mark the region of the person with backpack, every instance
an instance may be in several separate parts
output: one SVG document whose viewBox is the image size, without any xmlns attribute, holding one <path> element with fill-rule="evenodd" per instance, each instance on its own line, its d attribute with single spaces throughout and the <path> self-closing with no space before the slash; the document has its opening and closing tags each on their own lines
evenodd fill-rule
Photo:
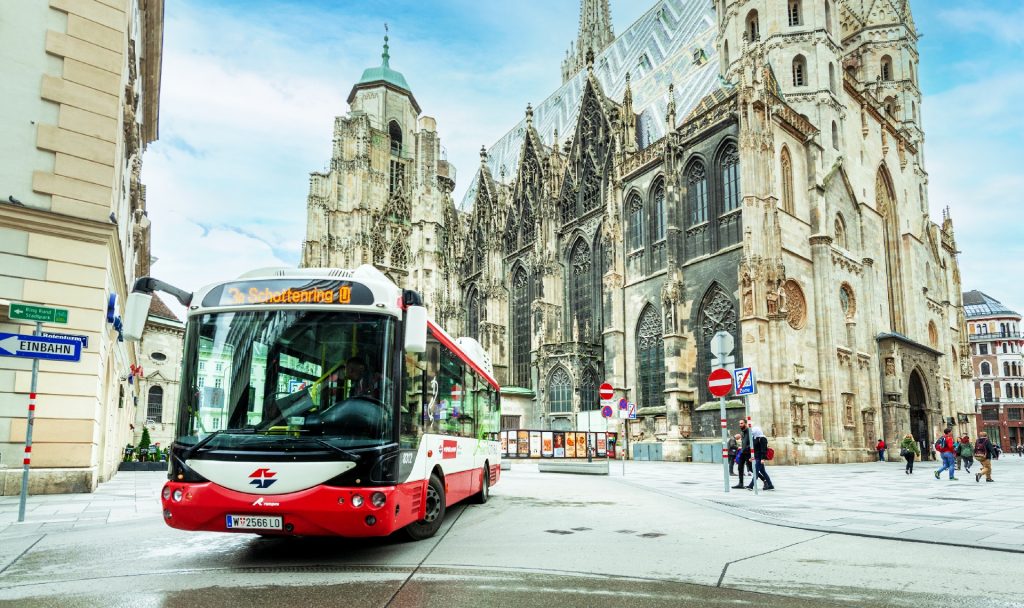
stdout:
<svg viewBox="0 0 1024 608">
<path fill-rule="evenodd" d="M 968 435 L 964 435 L 959 442 L 958 452 L 959 456 L 962 460 L 963 466 L 963 470 L 970 475 L 970 468 L 974 462 L 974 455 L 973 444 Z"/>
<path fill-rule="evenodd" d="M 754 471 L 756 476 L 752 478 L 750 484 L 745 487 L 751 491 L 758 478 L 762 480 L 764 490 L 775 490 L 774 486 L 765 469 L 764 462 L 769 456 L 769 448 L 767 439 L 760 427 L 754 426 L 751 431 L 753 439 L 754 451 Z"/>
<path fill-rule="evenodd" d="M 887 448 L 885 441 L 880 437 L 876 445 L 876 450 L 878 454 L 878 461 L 881 462 L 885 461 L 885 451 Z"/>
<path fill-rule="evenodd" d="M 954 442 L 954 452 L 956 467 L 955 465 L 956 470 L 961 470 L 962 466 L 961 447 L 960 439 L 958 437 Z"/>
<path fill-rule="evenodd" d="M 979 437 L 974 446 L 974 456 L 981 464 L 981 470 L 976 475 L 976 482 L 979 482 L 983 474 L 988 482 L 992 482 L 991 469 L 992 458 L 994 455 L 994 449 L 993 445 L 987 436 L 987 432 L 981 431 Z"/>
<path fill-rule="evenodd" d="M 934 472 L 935 478 L 939 479 L 942 472 L 949 469 L 949 480 L 957 480 L 954 475 L 955 468 L 954 441 L 951 428 L 944 429 L 944 435 L 935 442 L 935 449 L 940 455 L 943 464 L 941 468 Z"/>
<path fill-rule="evenodd" d="M 913 473 L 913 466 L 916 457 L 920 456 L 920 448 L 917 441 L 913 437 L 912 433 L 907 433 L 901 443 L 901 448 L 900 452 L 906 461 L 905 473 L 909 475 Z"/>
</svg>

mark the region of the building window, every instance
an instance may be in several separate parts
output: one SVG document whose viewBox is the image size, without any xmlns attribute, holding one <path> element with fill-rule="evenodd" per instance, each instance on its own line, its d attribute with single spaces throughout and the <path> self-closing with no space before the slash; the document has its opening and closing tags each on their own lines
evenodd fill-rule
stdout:
<svg viewBox="0 0 1024 608">
<path fill-rule="evenodd" d="M 723 72 L 728 70 L 730 62 L 729 53 L 728 41 L 726 40 L 723 44 L 723 62 L 724 60 Z"/>
<path fill-rule="evenodd" d="M 727 213 L 738 208 L 740 200 L 739 158 L 737 149 L 735 145 L 730 144 L 725 150 L 721 159 L 721 173 L 722 177 L 724 201 L 723 212 Z"/>
<path fill-rule="evenodd" d="M 937 348 L 939 344 L 939 337 L 937 327 L 933 321 L 929 321 L 928 328 L 928 333 L 930 345 L 933 348 Z"/>
<path fill-rule="evenodd" d="M 388 129 L 390 141 L 390 153 L 396 156 L 400 156 L 402 152 L 402 145 L 403 139 L 402 130 L 397 121 L 391 120 L 388 125 Z"/>
<path fill-rule="evenodd" d="M 890 56 L 886 55 L 881 58 L 881 79 L 884 81 L 891 81 L 893 77 L 892 76 L 892 60 Z"/>
<path fill-rule="evenodd" d="M 660 406 L 664 404 L 663 394 L 664 388 L 664 362 L 663 329 L 661 316 L 653 306 L 648 305 L 642 312 L 639 318 L 636 336 L 637 369 L 639 388 L 639 407 L 647 407 Z"/>
<path fill-rule="evenodd" d="M 152 420 L 156 422 L 161 422 L 163 417 L 163 389 L 159 386 L 153 386 L 148 390 L 147 407 L 147 420 Z"/>
<path fill-rule="evenodd" d="M 758 12 L 755 10 L 751 10 L 746 19 L 746 33 L 750 42 L 759 40 L 759 25 Z"/>
<path fill-rule="evenodd" d="M 221 372 L 223 368 L 223 363 L 219 361 L 215 363 L 215 371 L 217 372 Z"/>
<path fill-rule="evenodd" d="M 832 139 L 832 145 L 834 149 L 839 150 L 839 132 L 837 124 L 835 121 L 832 121 L 831 129 Z"/>
<path fill-rule="evenodd" d="M 978 354 L 981 355 L 988 355 L 989 353 L 988 345 L 986 344 L 979 344 L 978 347 Z"/>
<path fill-rule="evenodd" d="M 643 246 L 643 205 L 640 196 L 634 193 L 629 199 L 628 204 L 630 222 L 629 229 L 629 247 L 631 251 L 640 250 Z"/>
<path fill-rule="evenodd" d="M 216 377 L 214 380 L 214 387 L 217 388 L 222 388 L 223 383 L 223 379 L 220 377 Z"/>
<path fill-rule="evenodd" d="M 690 221 L 690 225 L 696 225 L 707 221 L 708 201 L 708 191 L 706 174 L 703 164 L 697 162 L 692 165 L 687 174 L 687 182 L 688 202 Z"/>
<path fill-rule="evenodd" d="M 832 32 L 832 26 L 831 3 L 829 0 L 825 0 L 825 20 L 826 30 L 830 35 Z"/>
<path fill-rule="evenodd" d="M 596 410 L 600 408 L 600 401 L 598 393 L 598 381 L 596 372 L 589 368 L 584 371 L 580 389 L 581 400 L 580 411 Z"/>
<path fill-rule="evenodd" d="M 1005 362 L 1003 364 L 1003 374 L 1006 378 L 1010 376 L 1010 367 L 1009 363 Z"/>
<path fill-rule="evenodd" d="M 479 339 L 480 309 L 479 292 L 475 287 L 471 287 L 467 299 L 467 336 Z"/>
<path fill-rule="evenodd" d="M 572 401 L 573 386 L 567 371 L 563 367 L 558 367 L 553 371 L 548 380 L 547 393 L 549 403 L 550 413 L 569 413 L 573 412 Z"/>
<path fill-rule="evenodd" d="M 793 78 L 793 86 L 798 87 L 802 87 L 807 85 L 807 75 L 806 60 L 803 55 L 799 55 L 794 58 L 792 66 Z"/>
<path fill-rule="evenodd" d="M 833 94 L 837 94 L 837 86 L 836 81 L 835 68 L 834 64 L 830 62 L 829 65 L 829 83 L 830 89 Z"/>
<path fill-rule="evenodd" d="M 848 249 L 847 232 L 844 219 L 841 214 L 837 214 L 834 222 L 835 240 L 836 247 L 837 246 L 844 249 Z"/>
<path fill-rule="evenodd" d="M 205 361 L 200 361 L 199 364 L 199 368 L 198 366 L 199 371 L 204 371 L 205 369 Z"/>
<path fill-rule="evenodd" d="M 991 375 L 991 366 L 989 362 L 982 362 L 980 366 L 980 372 L 982 376 L 987 376 Z"/>
<path fill-rule="evenodd" d="M 998 420 L 998 411 L 993 407 L 991 408 L 985 408 L 982 415 L 984 420 Z M 991 396 L 990 391 L 988 392 L 985 401 L 991 401 Z"/>
<path fill-rule="evenodd" d="M 594 279 L 595 267 L 590 247 L 581 237 L 577 241 L 570 254 L 569 265 L 570 273 L 570 287 L 572 302 L 570 314 L 573 338 L 581 341 L 588 342 L 592 341 L 597 332 L 597 325 L 595 321 L 595 283 Z"/>
<path fill-rule="evenodd" d="M 530 351 L 531 345 L 529 309 L 530 305 L 529 282 L 525 270 L 519 268 L 512 277 L 512 348 L 513 382 L 515 386 L 527 388 L 531 387 L 530 374 Z"/>
<path fill-rule="evenodd" d="M 665 190 L 664 183 L 659 181 L 655 188 L 652 200 L 651 233 L 651 239 L 652 243 L 657 243 L 665 239 L 665 227 L 666 223 L 665 210 Z"/>
<path fill-rule="evenodd" d="M 167 356 L 163 353 L 158 351 L 155 351 L 150 354 L 150 356 L 153 360 L 157 362 L 163 362 L 167 360 Z"/>
<path fill-rule="evenodd" d="M 1022 420 L 1022 408 L 1007 408 L 1007 419 L 1009 420 L 1018 421 Z"/>
<path fill-rule="evenodd" d="M 794 194 L 793 189 L 793 173 L 791 156 L 787 146 L 784 145 L 781 150 L 780 159 L 782 187 L 781 200 L 783 210 L 791 214 L 795 214 L 795 207 L 793 198 Z"/>
<path fill-rule="evenodd" d="M 801 24 L 801 6 L 800 0 L 789 0 L 788 9 L 788 22 L 790 26 L 797 26 Z"/>
<path fill-rule="evenodd" d="M 983 385 L 983 401 L 987 403 L 993 402 L 993 396 L 992 385 L 987 383 Z M 994 410 L 991 411 L 998 416 L 998 413 Z"/>
<path fill-rule="evenodd" d="M 847 320 L 853 319 L 856 311 L 856 303 L 852 288 L 847 284 L 845 283 L 841 285 L 839 294 L 841 307 Z"/>
</svg>

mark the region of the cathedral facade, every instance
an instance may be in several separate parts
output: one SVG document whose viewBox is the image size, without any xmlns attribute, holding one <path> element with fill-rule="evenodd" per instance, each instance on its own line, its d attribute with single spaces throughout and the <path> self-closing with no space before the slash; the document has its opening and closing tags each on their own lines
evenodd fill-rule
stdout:
<svg viewBox="0 0 1024 608">
<path fill-rule="evenodd" d="M 718 404 L 705 388 L 713 364 L 710 339 L 722 330 L 733 336 L 732 366 L 754 367 L 758 393 L 729 405 L 730 422 L 747 414 L 766 431 L 781 462 L 842 462 L 869 459 L 878 437 L 895 446 L 907 431 L 926 444 L 974 410 L 966 379 L 970 375 L 952 221 L 930 221 L 917 76 L 917 35 L 908 0 L 716 0 L 667 0 L 654 6 L 619 37 L 613 36 L 607 0 L 582 0 L 579 36 L 561 64 L 563 85 L 525 114 L 506 136 L 481 151 L 481 163 L 458 210 L 451 199 L 454 172 L 438 156 L 434 121 L 420 117 L 409 87 L 378 67 L 369 69 L 351 95 L 352 113 L 336 122 L 331 172 L 311 175 L 310 224 L 303 264 L 348 266 L 373 261 L 405 286 L 423 290 L 434 314 L 455 333 L 476 337 L 490 354 L 503 388 L 503 421 L 508 427 L 569 429 L 580 412 L 598 408 L 597 386 L 606 380 L 638 407 L 639 419 L 627 429 L 632 440 L 659 444 L 666 460 L 706 459 L 720 434 Z M 401 130 L 398 141 L 415 140 L 406 169 L 395 169 L 393 119 Z"/>
</svg>

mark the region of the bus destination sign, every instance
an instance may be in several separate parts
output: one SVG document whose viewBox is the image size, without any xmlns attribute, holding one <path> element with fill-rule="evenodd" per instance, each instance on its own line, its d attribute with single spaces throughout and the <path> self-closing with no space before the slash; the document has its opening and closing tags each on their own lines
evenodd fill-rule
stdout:
<svg viewBox="0 0 1024 608">
<path fill-rule="evenodd" d="M 204 306 L 264 305 L 273 304 L 310 305 L 371 305 L 374 301 L 373 294 L 367 286 L 349 281 L 304 281 L 300 279 L 274 279 L 232 282 L 217 287 L 210 291 L 202 302 Z"/>
</svg>

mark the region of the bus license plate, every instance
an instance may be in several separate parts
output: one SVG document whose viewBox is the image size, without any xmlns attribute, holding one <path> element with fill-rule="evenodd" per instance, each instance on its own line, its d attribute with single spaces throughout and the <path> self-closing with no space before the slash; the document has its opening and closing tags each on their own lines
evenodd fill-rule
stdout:
<svg viewBox="0 0 1024 608">
<path fill-rule="evenodd" d="M 283 518 L 280 516 L 261 516 L 239 515 L 226 515 L 226 527 L 229 529 L 248 529 L 271 530 L 281 530 L 283 527 Z"/>
</svg>

